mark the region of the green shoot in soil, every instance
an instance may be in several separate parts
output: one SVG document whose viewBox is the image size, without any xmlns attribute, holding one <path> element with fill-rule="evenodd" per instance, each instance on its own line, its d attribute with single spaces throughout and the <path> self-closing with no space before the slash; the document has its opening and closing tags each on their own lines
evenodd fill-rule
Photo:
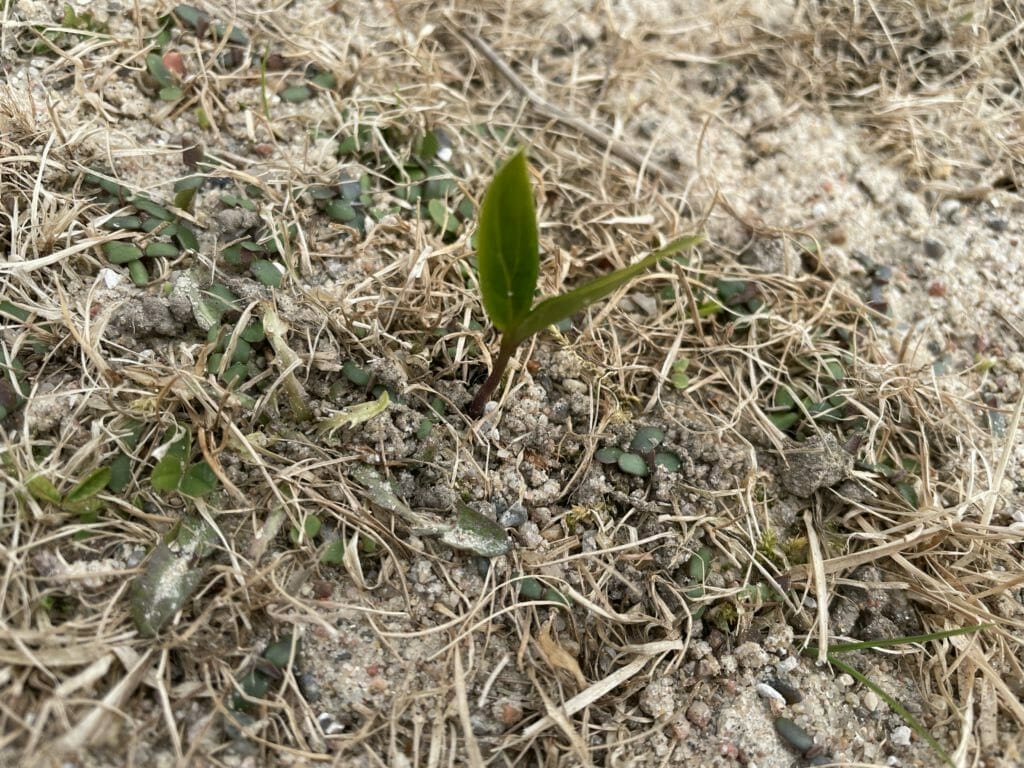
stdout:
<svg viewBox="0 0 1024 768">
<path fill-rule="evenodd" d="M 564 294 L 545 299 L 534 306 L 533 301 L 539 270 L 538 232 L 524 149 L 520 149 L 497 171 L 486 192 L 481 206 L 477 236 L 477 252 L 481 298 L 491 322 L 502 334 L 499 352 L 491 372 L 468 407 L 468 413 L 476 418 L 482 415 L 484 406 L 498 385 L 513 354 L 521 343 L 537 332 L 570 316 L 601 299 L 662 260 L 699 243 L 703 236 L 696 235 L 679 238 L 631 265 L 590 281 Z"/>
</svg>

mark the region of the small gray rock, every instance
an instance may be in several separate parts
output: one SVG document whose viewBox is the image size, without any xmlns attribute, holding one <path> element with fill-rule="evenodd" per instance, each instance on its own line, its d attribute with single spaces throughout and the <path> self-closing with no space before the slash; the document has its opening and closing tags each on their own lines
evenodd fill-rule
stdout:
<svg viewBox="0 0 1024 768">
<path fill-rule="evenodd" d="M 928 258 L 935 260 L 941 259 L 946 250 L 946 245 L 937 239 L 927 238 L 923 242 L 923 246 L 925 254 Z"/>
<path fill-rule="evenodd" d="M 498 516 L 498 524 L 505 528 L 517 528 L 527 521 L 528 518 L 527 511 L 524 505 L 517 502 L 501 512 Z"/>
<path fill-rule="evenodd" d="M 785 453 L 785 459 L 788 466 L 781 472 L 781 482 L 785 489 L 796 497 L 808 498 L 818 489 L 833 486 L 850 477 L 853 469 L 853 456 L 846 452 L 832 433 L 820 433 L 809 438 L 801 444 L 797 444 Z"/>
</svg>

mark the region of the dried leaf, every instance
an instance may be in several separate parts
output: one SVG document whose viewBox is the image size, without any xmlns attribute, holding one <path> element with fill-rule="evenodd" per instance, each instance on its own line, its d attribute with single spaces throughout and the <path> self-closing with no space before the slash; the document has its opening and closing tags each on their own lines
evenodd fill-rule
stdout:
<svg viewBox="0 0 1024 768">
<path fill-rule="evenodd" d="M 548 620 L 538 633 L 536 639 L 537 645 L 546 662 L 555 670 L 562 670 L 572 675 L 580 689 L 586 688 L 588 683 L 575 657 L 559 644 L 552 634 L 552 621 Z"/>
</svg>

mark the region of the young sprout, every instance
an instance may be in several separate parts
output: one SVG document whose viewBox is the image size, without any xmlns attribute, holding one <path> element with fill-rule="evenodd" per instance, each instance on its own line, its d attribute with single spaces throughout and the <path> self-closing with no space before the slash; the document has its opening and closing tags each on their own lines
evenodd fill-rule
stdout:
<svg viewBox="0 0 1024 768">
<path fill-rule="evenodd" d="M 501 335 L 499 351 L 492 370 L 467 409 L 471 416 L 478 418 L 499 383 L 510 359 L 520 344 L 535 333 L 568 317 L 608 295 L 661 260 L 694 246 L 703 239 L 700 234 L 679 238 L 631 265 L 594 279 L 562 295 L 547 298 L 534 305 L 533 301 L 539 270 L 538 232 L 524 149 L 520 149 L 499 168 L 485 193 L 480 212 L 477 233 L 477 255 L 481 298 L 488 317 Z"/>
</svg>

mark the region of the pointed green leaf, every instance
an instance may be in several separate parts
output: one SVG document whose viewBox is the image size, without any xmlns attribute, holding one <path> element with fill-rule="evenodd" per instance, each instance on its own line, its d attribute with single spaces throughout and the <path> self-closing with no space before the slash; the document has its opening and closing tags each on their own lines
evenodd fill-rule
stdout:
<svg viewBox="0 0 1024 768">
<path fill-rule="evenodd" d="M 510 330 L 517 344 L 543 329 L 573 315 L 587 306 L 605 297 L 638 275 L 656 265 L 659 261 L 696 245 L 704 238 L 699 235 L 680 237 L 632 265 L 594 279 L 564 294 L 548 298 L 538 303 L 518 325 Z M 481 269 L 481 284 L 483 274 Z"/>
<path fill-rule="evenodd" d="M 498 330 L 514 329 L 530 311 L 539 270 L 538 233 L 525 153 L 522 148 L 497 171 L 484 196 L 476 235 L 480 288 L 484 306 L 491 321 Z"/>
<path fill-rule="evenodd" d="M 62 499 L 61 494 L 52 482 L 47 478 L 41 475 L 37 475 L 29 480 L 26 484 L 27 489 L 34 498 L 40 501 L 48 502 L 56 506 L 60 504 Z"/>
<path fill-rule="evenodd" d="M 75 504 L 90 499 L 95 496 L 107 486 L 111 476 L 111 471 L 110 467 L 101 467 L 93 472 L 70 491 L 66 496 L 64 500 L 66 504 Z"/>
</svg>

